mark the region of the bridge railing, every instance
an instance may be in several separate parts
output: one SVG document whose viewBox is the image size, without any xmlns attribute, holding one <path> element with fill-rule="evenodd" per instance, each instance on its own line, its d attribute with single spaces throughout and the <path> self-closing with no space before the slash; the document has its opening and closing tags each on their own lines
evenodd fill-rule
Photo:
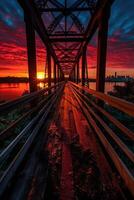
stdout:
<svg viewBox="0 0 134 200">
<path fill-rule="evenodd" d="M 14 134 L 15 134 L 16 129 L 21 129 L 17 127 L 19 124 L 23 122 L 23 125 L 21 124 L 21 128 L 26 125 L 31 118 L 32 114 L 38 112 L 42 106 L 42 105 L 46 103 L 58 89 L 63 83 L 62 81 L 61 83 L 57 83 L 56 85 L 49 87 L 43 89 L 33 93 L 23 96 L 11 101 L 9 101 L 0 105 L 0 125 L 1 123 L 0 130 L 0 141 L 1 141 L 8 138 L 10 136 Z M 51 90 L 51 92 L 48 96 L 48 94 Z"/>
<path fill-rule="evenodd" d="M 99 99 L 105 102 L 106 103 L 107 103 L 111 106 L 116 108 L 123 112 L 124 112 L 129 115 L 133 117 L 134 117 L 134 104 L 126 101 L 119 98 L 115 97 L 99 92 L 97 92 L 94 90 L 81 86 L 72 82 L 70 83 L 72 84 L 78 88 L 81 89 L 97 98 L 98 99 Z"/>
<path fill-rule="evenodd" d="M 3 197 L 2 196 L 9 184 L 11 184 L 11 181 L 14 176 L 20 165 L 24 160 L 28 154 L 29 150 L 33 147 L 32 146 L 36 147 L 38 144 L 38 150 L 41 142 L 41 138 L 36 140 L 37 137 L 41 137 L 42 133 L 41 129 L 46 126 L 47 126 L 48 121 L 51 110 L 58 100 L 61 94 L 64 87 L 64 82 L 61 83 L 56 85 L 49 88 L 44 89 L 35 93 L 31 94 L 10 102 L 3 104 L 4 107 L 11 109 L 11 108 L 15 108 L 15 105 L 30 103 L 36 98 L 45 93 L 48 95 L 37 104 L 39 105 L 34 105 L 35 107 L 33 108 L 18 119 L 5 130 L 1 132 L 0 137 L 1 146 L 0 153 L 0 164 L 1 162 L 0 169 L 0 197 Z M 13 127 L 16 127 L 17 125 L 23 117 L 27 117 L 24 115 L 30 115 L 34 110 L 34 115 L 32 116 L 28 122 L 22 129 L 22 130 L 15 135 L 12 131 Z M 34 169 L 32 165 L 36 163 L 31 163 L 29 167 L 30 167 L 30 174 L 32 169 Z M 34 156 L 36 161 L 38 156 Z M 33 152 L 37 148 L 33 148 Z M 32 154 L 30 151 L 30 156 L 31 158 Z M 52 91 L 49 95 L 48 91 L 49 92 Z M 35 115 L 35 111 L 37 111 L 36 113 Z M 2 110 L 2 105 L 1 107 Z"/>
<path fill-rule="evenodd" d="M 132 129 L 130 129 L 124 125 L 125 123 L 118 119 L 118 115 L 126 119 L 127 114 L 127 121 L 131 120 L 132 127 L 134 124 L 134 106 L 133 104 L 115 97 L 98 92 L 79 85 L 72 82 L 70 82 L 70 86 L 85 116 L 96 133 L 97 136 L 104 147 L 104 148 L 110 157 L 120 174 L 123 179 L 133 195 L 134 195 L 134 166 L 134 133 Z M 104 102 L 104 105 L 102 106 L 97 103 L 96 99 Z"/>
<path fill-rule="evenodd" d="M 58 83 L 57 84 L 50 87 L 45 88 L 40 90 L 36 92 L 34 92 L 30 94 L 25 95 L 14 100 L 12 100 L 2 104 L 0 104 L 0 112 L 2 115 L 3 111 L 4 113 L 8 112 L 12 109 L 13 109 L 17 106 L 19 105 L 20 107 L 20 104 L 25 104 L 45 94 L 49 91 L 53 90 L 55 87 L 60 85 L 64 83 L 62 82 Z"/>
</svg>

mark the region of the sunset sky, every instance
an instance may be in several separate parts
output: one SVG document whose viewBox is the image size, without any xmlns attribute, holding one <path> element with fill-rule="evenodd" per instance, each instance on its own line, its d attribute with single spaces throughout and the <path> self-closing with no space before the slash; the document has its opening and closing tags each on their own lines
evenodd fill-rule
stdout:
<svg viewBox="0 0 134 200">
<path fill-rule="evenodd" d="M 0 76 L 27 76 L 27 58 L 26 45 L 25 30 L 25 26 L 23 18 L 23 12 L 19 6 L 16 0 L 0 0 Z M 108 50 L 107 59 L 107 75 L 112 74 L 116 71 L 119 74 L 126 75 L 130 75 L 134 77 L 134 0 L 121 1 L 123 0 L 116 0 L 112 7 L 112 14 L 110 19 L 109 30 Z M 95 36 L 89 45 L 87 55 L 88 55 L 88 59 L 89 73 L 90 77 L 95 77 L 96 59 L 96 50 L 97 40 Z M 42 73 L 44 71 L 44 67 L 46 58 L 45 48 L 38 36 L 36 36 L 37 40 L 37 60 L 38 72 Z"/>
</svg>

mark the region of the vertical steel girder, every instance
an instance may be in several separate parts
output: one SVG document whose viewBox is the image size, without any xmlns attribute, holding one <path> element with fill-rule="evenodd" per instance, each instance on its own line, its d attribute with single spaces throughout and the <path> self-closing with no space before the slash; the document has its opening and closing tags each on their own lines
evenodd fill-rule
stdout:
<svg viewBox="0 0 134 200">
<path fill-rule="evenodd" d="M 82 57 L 82 86 L 86 85 L 85 84 L 85 80 L 86 70 L 86 53 L 87 47 L 85 47 L 83 48 Z"/>
<path fill-rule="evenodd" d="M 108 24 L 110 13 L 110 6 L 108 7 L 106 7 L 105 12 L 104 11 L 101 17 L 101 19 L 99 23 L 98 41 L 97 58 L 97 69 L 96 86 L 96 90 L 100 92 L 104 92 L 105 86 L 105 79 L 106 63 L 107 47 L 108 30 Z"/>
<path fill-rule="evenodd" d="M 77 83 L 79 83 L 79 61 L 78 59 L 77 66 Z"/>
<path fill-rule="evenodd" d="M 30 93 L 33 92 L 35 92 L 37 89 L 37 76 L 36 59 L 36 48 L 35 33 L 34 28 L 29 18 L 25 15 L 26 31 L 27 47 L 28 63 L 28 67 L 29 79 Z"/>
<path fill-rule="evenodd" d="M 60 68 L 59 71 L 59 82 L 62 81 L 62 74 Z"/>
<path fill-rule="evenodd" d="M 104 79 L 106 60 L 107 33 L 108 25 L 105 20 L 109 14 L 107 14 L 109 9 L 114 1 L 115 0 L 76 0 L 70 7 L 66 6 L 66 0 L 60 4 L 58 0 L 49 0 L 50 4 L 55 5 L 49 8 L 47 0 L 33 0 L 35 1 L 18 0 L 18 1 L 24 10 L 31 21 L 31 24 L 33 24 L 35 30 L 36 30 L 46 46 L 49 50 L 51 55 L 54 59 L 56 63 L 60 70 L 60 79 L 64 77 L 62 69 L 63 68 L 65 73 L 68 72 L 68 67 L 66 71 L 63 61 L 69 63 L 71 58 L 71 57 L 75 59 L 71 62 L 70 67 L 70 72 L 76 65 L 81 55 L 82 57 L 82 84 L 85 85 L 86 77 L 86 58 L 86 52 L 84 55 L 84 50 L 87 46 L 91 38 L 99 26 L 98 46 L 97 69 L 97 85 L 96 87 L 98 91 L 104 91 Z M 59 28 L 56 32 L 56 28 L 59 24 L 60 27 L 61 17 L 65 17 L 69 16 L 71 17 L 76 29 L 75 30 L 77 34 L 79 30 L 82 34 L 82 38 L 85 40 L 80 40 L 79 41 L 77 37 L 72 40 L 68 34 L 73 33 L 73 29 L 67 29 L 67 22 L 65 19 L 65 24 L 60 32 Z M 88 23 L 86 30 L 84 24 L 80 22 L 80 18 L 73 12 L 77 12 L 86 11 L 89 6 L 89 11 L 91 15 L 91 19 Z M 54 19 L 46 29 L 44 22 L 41 17 L 42 11 L 47 12 L 51 12 Z M 56 40 L 60 46 L 64 43 L 63 48 L 63 55 L 59 56 L 53 47 L 55 46 L 55 40 L 52 44 L 53 36 L 55 34 L 56 34 Z M 74 39 L 79 47 L 75 53 L 72 50 L 72 53 L 66 50 L 69 48 L 71 43 L 74 43 Z M 59 12 L 59 14 L 55 15 L 52 12 Z M 63 60 L 60 66 L 59 59 Z M 51 85 L 51 76 L 50 76 L 49 85 Z M 55 32 L 53 35 L 48 33 L 55 31 Z M 48 68 L 48 73 L 52 70 Z M 61 38 L 60 35 L 62 32 L 63 36 Z M 54 7 L 56 10 L 54 11 Z M 78 82 L 78 76 L 77 79 Z M 36 57 L 35 60 L 36 62 Z M 51 66 L 51 61 L 50 64 Z"/>
<path fill-rule="evenodd" d="M 57 73 L 56 78 L 57 82 L 59 82 L 59 69 L 57 65 L 56 70 L 56 75 Z"/>
<path fill-rule="evenodd" d="M 75 68 L 74 66 L 72 73 L 72 81 L 75 82 Z"/>
<path fill-rule="evenodd" d="M 52 86 L 51 85 L 51 55 L 49 50 L 47 48 L 47 53 L 48 67 L 48 87 Z"/>
<path fill-rule="evenodd" d="M 74 73 L 74 82 L 76 82 L 77 74 L 77 66 L 75 64 Z"/>
<path fill-rule="evenodd" d="M 54 81 L 55 85 L 57 81 L 56 78 L 57 78 L 56 75 L 56 68 L 57 66 L 55 61 L 54 64 L 54 69 L 53 74 L 54 72 Z"/>
<path fill-rule="evenodd" d="M 36 3 L 35 1 L 27 0 L 17 0 L 20 5 L 24 11 L 24 13 L 26 13 L 28 17 L 31 21 L 31 22 L 33 25 L 34 29 L 35 29 L 42 40 L 46 47 L 47 48 L 50 50 L 51 54 L 53 57 L 59 68 L 61 68 L 61 66 L 59 64 L 58 59 L 56 55 L 52 45 L 49 39 L 47 31 L 45 26 L 44 25 L 43 21 L 41 17 L 41 13 L 39 13 L 39 10 L 36 5 L 37 5 L 38 4 L 39 6 L 39 0 L 37 0 L 37 4 Z"/>
</svg>

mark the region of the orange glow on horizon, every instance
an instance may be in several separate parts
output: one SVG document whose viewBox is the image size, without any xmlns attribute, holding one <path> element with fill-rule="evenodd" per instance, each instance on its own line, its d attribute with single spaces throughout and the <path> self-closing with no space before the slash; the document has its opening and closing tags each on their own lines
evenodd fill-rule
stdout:
<svg viewBox="0 0 134 200">
<path fill-rule="evenodd" d="M 44 72 L 37 72 L 37 79 L 42 80 L 40 79 L 44 79 Z"/>
<path fill-rule="evenodd" d="M 114 75 L 116 71 L 117 73 L 117 75 L 127 75 L 133 77 L 134 77 L 134 71 L 131 67 L 130 69 L 126 67 L 127 68 L 122 68 L 122 67 L 118 65 L 119 66 L 113 67 L 106 67 L 106 76 L 113 75 Z M 0 77 L 8 77 L 6 76 L 15 77 L 28 77 L 28 73 L 26 69 L 25 65 L 24 68 L 26 70 L 20 71 L 17 70 L 19 69 L 11 70 L 13 69 L 9 70 L 1 70 L 0 73 Z M 92 68 L 92 66 L 89 61 L 88 66 L 88 77 L 91 78 L 96 78 L 96 68 L 95 64 L 93 67 L 95 68 Z M 42 69 L 38 69 L 41 70 L 37 72 L 37 79 L 39 80 L 43 80 L 43 79 L 48 77 L 48 76 L 47 72 L 45 76 L 45 72 L 42 71 Z M 53 71 L 52 73 L 52 78 L 53 76 Z M 81 68 L 81 66 L 79 67 Z M 81 69 L 79 70 L 81 71 Z M 79 73 L 81 74 L 81 72 Z"/>
</svg>

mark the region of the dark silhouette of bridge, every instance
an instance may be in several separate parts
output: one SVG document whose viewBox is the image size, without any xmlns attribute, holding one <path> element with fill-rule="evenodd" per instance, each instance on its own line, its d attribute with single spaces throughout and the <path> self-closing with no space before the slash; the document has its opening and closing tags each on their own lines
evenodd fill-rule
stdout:
<svg viewBox="0 0 134 200">
<path fill-rule="evenodd" d="M 105 82 L 106 59 L 108 32 L 108 22 L 110 17 L 112 4 L 115 0 L 78 0 L 74 1 L 42 0 L 17 0 L 24 11 L 24 18 L 26 26 L 26 30 L 30 94 L 26 95 L 15 100 L 4 103 L 0 105 L 0 110 L 1 116 L 0 121 L 2 125 L 0 135 L 1 148 L 0 157 L 0 195 L 1 199 L 19 200 L 28 199 L 59 199 L 63 200 L 84 199 L 90 199 L 94 200 L 101 199 L 105 200 L 110 199 L 131 199 L 134 194 L 134 135 L 133 131 L 134 107 L 132 103 L 104 94 Z M 47 72 L 48 76 L 46 80 L 48 86 L 41 90 L 37 91 L 36 41 L 35 40 L 35 32 L 37 32 L 42 41 L 45 45 L 47 52 Z M 87 47 L 91 39 L 97 30 L 98 41 L 97 54 L 96 90 L 89 89 L 87 62 Z M 52 58 L 55 62 L 52 70 Z M 86 19 L 86 23 L 82 21 Z"/>
</svg>

